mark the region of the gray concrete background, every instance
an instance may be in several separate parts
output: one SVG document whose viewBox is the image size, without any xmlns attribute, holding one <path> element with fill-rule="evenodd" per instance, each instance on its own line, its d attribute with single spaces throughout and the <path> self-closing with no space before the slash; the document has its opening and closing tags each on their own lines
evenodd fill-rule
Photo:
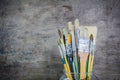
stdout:
<svg viewBox="0 0 120 80">
<path fill-rule="evenodd" d="M 97 50 L 95 54 L 94 72 L 100 79 L 101 80 L 111 80 L 120 79 L 120 75 L 116 76 L 113 74 L 119 74 L 120 72 L 120 17 L 120 0 L 0 0 L 0 80 L 58 80 L 62 74 L 63 73 L 62 71 L 63 67 L 60 60 L 60 57 L 56 42 L 57 40 L 57 29 L 60 28 L 66 27 L 67 23 L 67 21 L 74 21 L 75 18 L 79 18 L 80 22 L 80 25 L 92 25 L 97 26 L 98 30 L 97 41 Z"/>
</svg>

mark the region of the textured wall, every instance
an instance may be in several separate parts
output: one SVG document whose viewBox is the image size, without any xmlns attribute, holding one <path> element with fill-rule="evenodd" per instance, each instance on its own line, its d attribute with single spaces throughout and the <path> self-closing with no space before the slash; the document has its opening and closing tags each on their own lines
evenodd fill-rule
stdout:
<svg viewBox="0 0 120 80">
<path fill-rule="evenodd" d="M 111 80 L 113 80 L 113 79 L 112 75 L 107 74 L 114 74 L 120 73 L 120 39 L 120 5 L 120 0 L 1 0 L 0 5 L 0 80 L 58 80 L 62 74 L 62 65 L 60 59 L 59 51 L 58 50 L 56 40 L 57 42 L 57 29 L 65 27 L 67 23 L 67 21 L 73 21 L 77 17 L 80 21 L 80 25 L 94 25 L 98 27 L 97 44 L 97 50 L 95 54 L 95 58 L 94 71 L 96 75 L 101 79 L 99 80 L 109 80 L 105 78 L 108 78 L 111 76 Z M 120 78 L 118 75 L 116 78 Z M 107 77 L 104 75 L 108 75 Z"/>
</svg>

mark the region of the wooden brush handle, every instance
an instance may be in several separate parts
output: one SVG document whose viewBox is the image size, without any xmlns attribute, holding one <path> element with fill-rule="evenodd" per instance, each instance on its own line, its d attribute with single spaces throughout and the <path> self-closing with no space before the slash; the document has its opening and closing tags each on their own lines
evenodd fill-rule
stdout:
<svg viewBox="0 0 120 80">
<path fill-rule="evenodd" d="M 93 55 L 89 55 L 89 59 L 88 68 L 88 80 L 91 80 L 93 67 L 94 57 Z"/>
<path fill-rule="evenodd" d="M 81 60 L 80 61 L 80 79 L 85 79 L 86 77 L 86 62 Z"/>
<path fill-rule="evenodd" d="M 90 80 L 91 76 L 91 67 L 92 57 L 93 56 L 89 55 L 88 62 L 88 76 L 89 80 Z"/>
<path fill-rule="evenodd" d="M 64 68 L 66 73 L 67 78 L 71 78 L 69 74 L 67 74 L 68 70 L 67 66 L 65 65 L 67 64 L 64 64 Z"/>
<path fill-rule="evenodd" d="M 85 79 L 86 77 L 86 63 L 88 55 L 88 53 L 83 52 L 79 52 L 78 54 L 80 58 L 80 79 Z"/>
</svg>

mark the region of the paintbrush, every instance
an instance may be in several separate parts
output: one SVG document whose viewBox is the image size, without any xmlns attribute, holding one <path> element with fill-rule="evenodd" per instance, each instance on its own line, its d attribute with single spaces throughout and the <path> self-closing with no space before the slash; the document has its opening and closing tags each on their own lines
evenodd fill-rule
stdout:
<svg viewBox="0 0 120 80">
<path fill-rule="evenodd" d="M 77 58 L 76 47 L 75 38 L 75 34 L 74 30 L 75 32 L 74 27 L 72 24 L 72 22 L 68 22 L 68 27 L 69 31 L 72 36 L 72 44 L 73 58 L 73 62 L 72 63 L 74 72 L 74 76 L 76 80 L 78 80 L 79 76 L 78 78 L 78 65 Z"/>
<path fill-rule="evenodd" d="M 66 64 L 68 68 L 69 71 L 65 74 L 69 74 L 70 78 L 70 80 L 72 80 L 71 71 L 71 66 L 69 66 L 71 62 L 71 61 L 70 57 L 69 59 L 66 53 L 64 56 L 65 62 L 66 60 Z M 65 50 L 65 45 L 64 44 L 62 38 L 61 41 L 62 45 L 63 43 L 63 47 L 64 49 L 62 50 Z M 64 51 L 64 53 L 65 52 L 67 51 Z"/>
<path fill-rule="evenodd" d="M 79 20 L 77 18 L 74 22 L 75 30 L 74 35 L 75 33 L 75 39 L 76 49 L 78 49 L 79 39 L 80 33 Z"/>
<path fill-rule="evenodd" d="M 92 72 L 92 70 L 91 70 L 94 57 L 93 53 L 94 51 L 93 47 L 94 49 L 93 42 L 93 35 L 91 33 L 90 38 L 89 47 L 89 51 L 88 64 L 88 79 L 91 80 Z"/>
<path fill-rule="evenodd" d="M 66 55 L 67 55 L 65 46 L 64 39 L 62 38 L 64 38 L 62 33 L 59 29 L 58 32 L 58 33 L 60 37 L 59 42 L 59 44 L 61 48 L 61 50 L 63 54 L 65 63 L 64 66 L 66 70 L 66 74 L 69 79 L 72 80 L 73 80 L 71 74 L 68 73 L 71 73 L 70 68 L 68 62 L 67 58 L 66 60 Z"/>
<path fill-rule="evenodd" d="M 87 30 L 88 28 L 90 38 L 89 47 L 89 51 L 88 64 L 88 72 L 87 70 L 88 74 L 88 79 L 91 80 L 92 73 L 94 60 L 94 56 L 95 46 L 97 33 L 97 27 L 93 26 L 88 26 L 90 27 L 86 26 Z"/>
<path fill-rule="evenodd" d="M 59 43 L 58 42 L 58 46 L 61 56 L 61 60 L 64 66 L 65 71 L 66 73 L 70 72 L 67 61 L 65 59 L 65 55 L 64 57 L 63 52 Z M 66 74 L 67 78 L 71 78 L 70 74 Z"/>
<path fill-rule="evenodd" d="M 79 44 L 78 50 L 78 54 L 80 58 L 80 79 L 86 79 L 86 65 L 87 59 L 89 52 L 89 43 L 88 32 L 87 28 L 81 27 L 80 30 Z"/>
</svg>

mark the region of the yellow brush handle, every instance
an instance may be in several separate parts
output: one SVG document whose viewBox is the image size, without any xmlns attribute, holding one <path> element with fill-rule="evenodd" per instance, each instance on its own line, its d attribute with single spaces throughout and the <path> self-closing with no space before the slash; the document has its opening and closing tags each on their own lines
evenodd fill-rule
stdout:
<svg viewBox="0 0 120 80">
<path fill-rule="evenodd" d="M 85 79 L 86 77 L 86 61 L 84 61 L 80 60 L 80 79 Z"/>
<path fill-rule="evenodd" d="M 94 60 L 94 56 L 90 55 L 89 54 L 89 58 L 88 71 L 88 79 L 91 80 L 93 67 Z"/>
<path fill-rule="evenodd" d="M 90 80 L 91 76 L 91 65 L 92 57 L 93 56 L 89 55 L 88 66 L 88 79 Z"/>
<path fill-rule="evenodd" d="M 69 67 L 68 62 L 66 58 L 66 56 L 64 56 L 64 57 L 66 64 L 67 70 L 66 74 L 69 75 L 69 80 L 73 80 L 72 77 L 71 72 Z"/>
<path fill-rule="evenodd" d="M 70 34 L 68 34 L 68 44 L 71 44 L 72 42 L 72 35 Z"/>
<path fill-rule="evenodd" d="M 88 55 L 88 53 L 84 52 L 79 52 L 80 62 L 80 79 L 85 79 L 86 77 L 86 63 Z"/>
<path fill-rule="evenodd" d="M 88 65 L 88 74 L 91 70 L 91 65 L 92 57 L 93 56 L 89 55 L 89 59 L 88 62 L 89 60 Z"/>
<path fill-rule="evenodd" d="M 66 64 L 64 64 L 65 73 L 66 72 L 68 72 L 68 69 Z M 68 74 L 66 74 L 67 78 L 70 78 L 70 75 Z"/>
<path fill-rule="evenodd" d="M 94 57 L 94 56 L 92 56 L 91 65 L 91 73 L 93 69 Z"/>
</svg>

